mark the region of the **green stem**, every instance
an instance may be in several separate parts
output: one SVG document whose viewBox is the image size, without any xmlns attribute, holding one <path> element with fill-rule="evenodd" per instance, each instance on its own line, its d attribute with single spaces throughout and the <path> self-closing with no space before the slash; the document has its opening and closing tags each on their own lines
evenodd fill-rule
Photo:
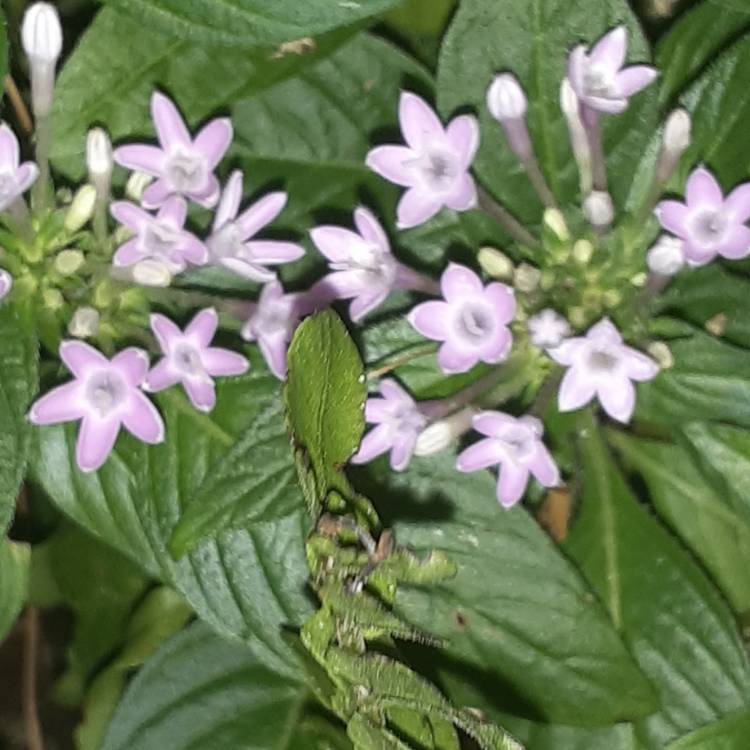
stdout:
<svg viewBox="0 0 750 750">
<path fill-rule="evenodd" d="M 529 233 L 523 225 L 509 212 L 502 206 L 496 202 L 489 193 L 480 186 L 478 186 L 478 196 L 479 206 L 486 214 L 500 225 L 514 240 L 527 247 L 534 248 L 539 246 L 539 241 Z"/>
</svg>

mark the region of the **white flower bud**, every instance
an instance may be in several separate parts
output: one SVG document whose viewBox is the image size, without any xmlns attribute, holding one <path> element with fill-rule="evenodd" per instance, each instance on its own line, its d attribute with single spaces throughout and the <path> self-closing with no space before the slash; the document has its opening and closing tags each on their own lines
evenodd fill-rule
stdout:
<svg viewBox="0 0 750 750">
<path fill-rule="evenodd" d="M 514 269 L 514 265 L 510 258 L 500 251 L 490 247 L 484 247 L 479 250 L 478 257 L 478 261 L 481 268 L 490 276 L 496 279 L 503 280 L 508 280 L 513 277 Z"/>
<path fill-rule="evenodd" d="M 608 227 L 612 222 L 614 218 L 614 207 L 609 193 L 604 191 L 592 191 L 587 197 L 584 202 L 583 209 L 584 214 L 593 227 L 598 228 Z"/>
<path fill-rule="evenodd" d="M 4 269 L 0 269 L 0 300 L 4 299 L 10 292 L 13 286 L 13 278 L 9 272 Z"/>
<path fill-rule="evenodd" d="M 135 282 L 144 286 L 157 287 L 168 287 L 171 283 L 172 279 L 172 275 L 167 265 L 159 261 L 147 259 L 139 262 L 133 267 L 132 274 Z"/>
<path fill-rule="evenodd" d="M 539 285 L 541 278 L 541 271 L 527 263 L 522 263 L 515 269 L 514 280 L 514 285 L 518 291 L 526 293 L 533 292 Z"/>
<path fill-rule="evenodd" d="M 29 59 L 31 74 L 32 102 L 35 115 L 43 117 L 49 113 L 52 103 L 54 87 L 55 67 L 62 50 L 62 28 L 57 10 L 51 3 L 39 2 L 29 7 L 24 17 L 21 30 L 22 45 Z"/>
<path fill-rule="evenodd" d="M 108 186 L 113 167 L 113 158 L 112 145 L 108 134 L 101 128 L 96 127 L 90 130 L 87 137 L 86 150 L 86 162 L 90 180 L 95 184 L 103 183 Z"/>
<path fill-rule="evenodd" d="M 683 241 L 678 238 L 667 235 L 662 235 L 653 247 L 648 251 L 647 260 L 647 265 L 652 272 L 663 276 L 672 276 L 681 270 L 685 263 L 685 259 L 683 247 Z"/>
<path fill-rule="evenodd" d="M 582 120 L 579 100 L 569 80 L 565 78 L 561 84 L 560 97 L 560 105 L 566 120 L 572 148 L 579 172 L 581 190 L 583 194 L 589 194 L 592 184 L 592 175 L 591 166 L 592 160 L 591 147 L 587 132 Z"/>
<path fill-rule="evenodd" d="M 76 273 L 84 263 L 84 254 L 78 250 L 62 250 L 55 258 L 54 267 L 57 272 L 64 276 L 70 276 Z"/>
<path fill-rule="evenodd" d="M 560 103 L 561 109 L 566 118 L 573 118 L 580 119 L 580 102 L 567 76 L 562 82 L 560 92 Z"/>
<path fill-rule="evenodd" d="M 657 341 L 649 344 L 646 350 L 662 369 L 666 370 L 674 366 L 674 358 L 667 344 L 661 341 Z"/>
<path fill-rule="evenodd" d="M 648 275 L 644 272 L 640 272 L 631 277 L 630 282 L 634 287 L 639 288 L 645 287 L 647 283 L 648 279 Z"/>
<path fill-rule="evenodd" d="M 560 241 L 567 242 L 570 238 L 570 233 L 565 220 L 564 216 L 560 210 L 556 208 L 547 208 L 544 212 L 544 222 L 554 233 Z"/>
<path fill-rule="evenodd" d="M 569 323 L 554 310 L 547 308 L 529 318 L 527 325 L 530 340 L 533 345 L 542 349 L 553 348 L 559 345 L 572 332 Z"/>
<path fill-rule="evenodd" d="M 63 307 L 64 303 L 64 298 L 61 292 L 56 289 L 47 289 L 42 292 L 42 297 L 45 307 L 53 311 L 56 311 Z"/>
<path fill-rule="evenodd" d="M 99 313 L 96 309 L 88 306 L 84 306 L 76 310 L 68 325 L 68 332 L 74 337 L 83 339 L 91 337 L 96 335 L 98 331 L 100 318 Z"/>
<path fill-rule="evenodd" d="M 589 240 L 581 239 L 576 241 L 573 247 L 573 257 L 579 264 L 584 265 L 588 264 L 592 257 L 594 252 L 594 246 Z"/>
<path fill-rule="evenodd" d="M 663 140 L 664 150 L 674 157 L 680 157 L 689 146 L 691 141 L 691 120 L 687 111 L 683 109 L 677 109 L 670 114 L 666 122 Z"/>
<path fill-rule="evenodd" d="M 126 184 L 125 190 L 126 196 L 136 203 L 140 202 L 142 195 L 146 188 L 150 185 L 154 178 L 146 173 L 135 171 L 130 176 Z"/>
<path fill-rule="evenodd" d="M 79 231 L 91 218 L 93 214 L 97 197 L 97 192 L 93 185 L 86 184 L 79 189 L 75 195 L 65 219 L 64 225 L 66 230 L 71 233 Z"/>
<path fill-rule="evenodd" d="M 488 90 L 486 99 L 488 108 L 492 116 L 499 121 L 523 118 L 527 111 L 527 99 L 521 86 L 514 74 L 507 73 L 496 76 Z"/>
<path fill-rule="evenodd" d="M 416 456 L 427 456 L 435 454 L 450 446 L 452 442 L 467 432 L 471 429 L 473 416 L 477 413 L 475 409 L 468 407 L 446 418 L 433 423 L 420 433 L 417 440 L 414 452 Z"/>
</svg>

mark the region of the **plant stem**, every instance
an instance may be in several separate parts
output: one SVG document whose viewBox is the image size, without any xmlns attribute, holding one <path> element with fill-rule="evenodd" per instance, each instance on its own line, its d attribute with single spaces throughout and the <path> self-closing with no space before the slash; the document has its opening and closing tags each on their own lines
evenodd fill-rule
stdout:
<svg viewBox="0 0 750 750">
<path fill-rule="evenodd" d="M 24 101 L 11 75 L 7 74 L 4 79 L 4 89 L 10 101 L 22 130 L 29 135 L 33 132 L 34 128 L 33 121 Z"/>
<path fill-rule="evenodd" d="M 367 375 L 367 380 L 376 380 L 398 368 L 417 359 L 434 353 L 437 348 L 437 344 L 430 344 L 411 351 L 381 367 L 371 371 Z"/>
<path fill-rule="evenodd" d="M 28 750 L 44 750 L 44 743 L 38 714 L 37 699 L 37 666 L 39 631 L 39 623 L 38 610 L 32 606 L 26 608 L 23 625 L 23 633 L 24 637 L 23 648 L 22 696 L 23 710 Z"/>
<path fill-rule="evenodd" d="M 480 208 L 491 218 L 504 228 L 503 229 L 522 245 L 533 248 L 539 246 L 539 241 L 530 234 L 521 223 L 491 197 L 489 193 L 480 186 L 478 186 L 478 199 Z"/>
<path fill-rule="evenodd" d="M 604 192 L 608 191 L 605 156 L 599 114 L 595 111 L 585 105 L 582 109 L 582 117 L 588 136 L 591 149 L 591 153 L 593 177 L 593 186 L 595 190 Z"/>
<path fill-rule="evenodd" d="M 556 200 L 549 187 L 538 163 L 533 153 L 523 160 L 523 165 L 528 177 L 544 206 L 548 208 L 557 208 Z"/>
</svg>

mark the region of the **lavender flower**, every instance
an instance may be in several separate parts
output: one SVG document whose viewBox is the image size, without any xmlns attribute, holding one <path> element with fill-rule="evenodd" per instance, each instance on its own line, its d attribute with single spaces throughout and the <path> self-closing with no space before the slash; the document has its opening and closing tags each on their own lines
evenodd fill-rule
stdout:
<svg viewBox="0 0 750 750">
<path fill-rule="evenodd" d="M 207 248 L 197 237 L 184 228 L 187 215 L 187 203 L 181 198 L 174 196 L 166 201 L 155 216 L 128 202 L 114 202 L 110 209 L 114 218 L 137 235 L 119 247 L 114 256 L 114 265 L 120 267 L 132 266 L 145 259 L 157 260 L 167 266 L 171 274 L 182 272 L 187 268 L 187 264 L 202 265 L 206 263 L 208 256 Z"/>
<path fill-rule="evenodd" d="M 400 127 L 407 146 L 389 145 L 377 147 L 369 152 L 366 161 L 368 167 L 391 182 L 409 188 L 400 201 L 397 211 L 399 228 L 406 229 L 422 224 L 432 218 L 445 206 L 457 211 L 466 211 L 477 206 L 477 193 L 474 181 L 469 171 L 479 145 L 479 127 L 475 118 L 467 115 L 456 117 L 444 128 L 438 117 L 425 101 L 411 92 L 402 92 L 399 110 Z"/>
<path fill-rule="evenodd" d="M 575 92 L 582 104 L 598 112 L 609 114 L 619 114 L 627 108 L 629 97 L 637 93 L 652 83 L 658 74 L 654 68 L 644 65 L 636 65 L 623 68 L 627 52 L 627 32 L 625 26 L 619 26 L 603 36 L 589 53 L 584 45 L 577 46 L 570 55 L 568 66 L 568 77 Z"/>
<path fill-rule="evenodd" d="M 522 498 L 531 474 L 545 487 L 559 486 L 560 478 L 558 467 L 542 442 L 543 426 L 539 420 L 530 416 L 518 418 L 495 411 L 487 411 L 474 416 L 473 428 L 487 437 L 465 449 L 458 457 L 456 466 L 459 471 L 469 473 L 500 465 L 497 487 L 497 499 L 504 508 L 511 508 Z"/>
<path fill-rule="evenodd" d="M 272 373 L 281 380 L 285 379 L 287 368 L 287 349 L 300 318 L 301 302 L 299 294 L 285 294 L 281 282 L 273 281 L 263 287 L 257 304 L 251 306 L 251 313 L 241 331 L 242 337 L 248 341 L 257 341 L 262 354 Z"/>
<path fill-rule="evenodd" d="M 193 139 L 173 102 L 162 94 L 154 92 L 151 102 L 151 111 L 160 147 L 139 144 L 122 146 L 113 151 L 116 163 L 133 170 L 138 170 L 158 179 L 143 192 L 142 203 L 148 210 L 160 207 L 173 195 L 183 196 L 206 208 L 213 208 L 218 201 L 220 190 L 219 183 L 213 172 L 223 157 L 231 142 L 233 133 L 231 122 L 228 118 L 213 119 Z"/>
<path fill-rule="evenodd" d="M 409 394 L 392 379 L 385 379 L 380 382 L 379 387 L 381 398 L 368 398 L 365 405 L 365 420 L 369 423 L 377 425 L 363 439 L 358 453 L 351 459 L 352 463 L 361 464 L 368 463 L 381 454 L 390 451 L 390 464 L 394 471 L 403 471 L 408 465 L 414 452 L 418 437 L 427 424 L 427 418 Z"/>
<path fill-rule="evenodd" d="M 350 308 L 350 316 L 354 322 L 358 322 L 383 302 L 393 289 L 416 289 L 430 292 L 437 291 L 433 280 L 425 278 L 398 262 L 392 254 L 388 239 L 381 225 L 369 210 L 361 207 L 354 212 L 354 220 L 358 233 L 344 228 L 333 226 L 322 226 L 311 230 L 310 235 L 318 250 L 326 257 L 333 272 L 324 278 L 315 288 L 322 294 L 326 294 L 335 299 L 353 299 Z"/>
<path fill-rule="evenodd" d="M 656 214 L 663 228 L 672 233 L 684 241 L 683 249 L 684 255 L 690 265 L 697 266 L 705 265 L 718 255 L 728 259 L 739 259 L 750 255 L 750 229 L 744 225 L 750 217 L 750 183 L 744 183 L 738 186 L 725 199 L 717 181 L 706 168 L 698 168 L 692 172 L 687 182 L 685 203 L 672 200 L 663 201 L 656 207 Z"/>
<path fill-rule="evenodd" d="M 38 177 L 39 171 L 36 164 L 32 162 L 20 163 L 20 153 L 18 140 L 9 126 L 3 122 L 0 126 L 0 211 L 4 211 L 17 199 L 31 187 Z"/>
<path fill-rule="evenodd" d="M 514 318 L 516 307 L 513 291 L 506 285 L 494 282 L 484 287 L 479 277 L 467 267 L 451 263 L 441 277 L 441 288 L 445 301 L 430 301 L 418 305 L 409 313 L 409 321 L 414 328 L 425 337 L 444 342 L 438 353 L 438 363 L 445 374 L 466 372 L 480 361 L 493 364 L 506 360 L 511 348 L 512 338 L 508 325 Z"/>
<path fill-rule="evenodd" d="M 244 357 L 230 350 L 210 346 L 218 327 L 218 315 L 212 307 L 199 312 L 183 331 L 165 316 L 157 314 L 151 316 L 151 327 L 165 357 L 149 372 L 144 385 L 145 391 L 160 392 L 180 382 L 193 406 L 199 411 L 208 412 L 215 408 L 216 398 L 213 377 L 241 375 L 248 370 L 249 364 Z"/>
<path fill-rule="evenodd" d="M 148 370 L 148 357 L 143 350 L 132 348 L 123 350 L 110 360 L 88 344 L 78 341 L 63 341 L 60 346 L 60 357 L 76 379 L 54 389 L 34 403 L 29 413 L 29 420 L 36 425 L 44 425 L 81 420 L 76 449 L 76 462 L 83 472 L 92 472 L 101 467 L 111 452 L 122 425 L 140 441 L 151 444 L 161 443 L 164 438 L 164 424 L 155 407 L 140 389 Z"/>
<path fill-rule="evenodd" d="M 4 299 L 10 292 L 12 288 L 13 284 L 13 279 L 10 273 L 3 269 L 0 269 L 0 300 Z"/>
<path fill-rule="evenodd" d="M 229 179 L 216 212 L 212 234 L 206 242 L 212 262 L 225 267 L 231 271 L 252 281 L 264 283 L 274 280 L 276 275 L 267 269 L 265 265 L 277 265 L 292 262 L 304 256 L 305 252 L 301 246 L 288 242 L 250 239 L 280 214 L 287 202 L 287 194 L 283 192 L 272 193 L 265 196 L 238 216 L 243 187 L 243 173 L 236 170 Z"/>
<path fill-rule="evenodd" d="M 568 321 L 552 309 L 546 308 L 528 319 L 527 326 L 531 343 L 538 348 L 544 349 L 556 347 L 570 334 L 571 330 Z"/>
<path fill-rule="evenodd" d="M 653 360 L 640 352 L 624 344 L 621 335 L 612 323 L 606 318 L 590 328 L 585 337 L 572 337 L 548 352 L 554 360 L 568 369 L 562 381 L 558 397 L 559 410 L 564 412 L 578 409 L 597 397 L 606 413 L 612 418 L 624 423 L 630 422 L 635 405 L 635 389 L 631 381 L 642 382 L 653 379 L 659 373 L 659 367 Z"/>
</svg>

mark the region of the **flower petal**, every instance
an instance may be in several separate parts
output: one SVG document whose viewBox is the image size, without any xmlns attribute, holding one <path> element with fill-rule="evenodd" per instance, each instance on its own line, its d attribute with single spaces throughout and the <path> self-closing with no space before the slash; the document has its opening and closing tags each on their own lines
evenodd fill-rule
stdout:
<svg viewBox="0 0 750 750">
<path fill-rule="evenodd" d="M 366 165 L 374 172 L 390 182 L 406 187 L 414 185 L 416 181 L 414 166 L 419 157 L 413 150 L 405 146 L 385 145 L 374 148 L 367 154 Z"/>
<path fill-rule="evenodd" d="M 30 409 L 28 417 L 31 422 L 36 425 L 48 425 L 81 419 L 87 411 L 81 399 L 82 385 L 79 381 L 73 381 L 55 388 L 36 401 Z"/>
<path fill-rule="evenodd" d="M 697 208 L 703 207 L 717 210 L 723 207 L 723 194 L 718 183 L 709 170 L 699 167 L 692 172 L 688 179 L 686 186 L 686 201 L 691 210 Z"/>
<path fill-rule="evenodd" d="M 658 72 L 654 67 L 643 65 L 634 65 L 626 68 L 618 74 L 615 83 L 617 91 L 620 97 L 625 98 L 632 96 L 649 86 L 658 76 Z"/>
<path fill-rule="evenodd" d="M 402 133 L 407 144 L 417 152 L 421 152 L 426 144 L 436 138 L 445 138 L 445 133 L 442 124 L 432 108 L 420 97 L 410 92 L 405 91 L 401 94 L 399 106 L 399 117 Z"/>
<path fill-rule="evenodd" d="M 13 173 L 17 171 L 20 161 L 20 153 L 18 140 L 11 128 L 4 122 L 0 126 L 0 166 L 2 166 L 4 172 Z"/>
<path fill-rule="evenodd" d="M 446 374 L 453 374 L 466 372 L 476 365 L 479 359 L 478 355 L 474 351 L 466 352 L 455 347 L 449 340 L 440 347 L 438 354 L 438 363 L 442 370 Z"/>
<path fill-rule="evenodd" d="M 209 174 L 206 179 L 205 186 L 199 190 L 188 195 L 191 200 L 201 206 L 208 209 L 214 208 L 218 201 L 220 196 L 220 185 L 215 175 Z"/>
<path fill-rule="evenodd" d="M 116 368 L 129 384 L 134 387 L 139 387 L 145 379 L 149 369 L 149 358 L 146 352 L 142 349 L 130 347 L 118 353 L 111 361 L 111 365 Z"/>
<path fill-rule="evenodd" d="M 485 438 L 470 446 L 459 454 L 456 461 L 456 467 L 459 472 L 469 473 L 485 469 L 500 463 L 504 455 L 503 449 L 501 445 L 497 440 L 490 438 Z"/>
<path fill-rule="evenodd" d="M 392 409 L 388 400 L 384 398 L 368 398 L 365 404 L 364 411 L 364 415 L 366 423 L 376 424 L 384 421 L 390 417 Z"/>
<path fill-rule="evenodd" d="M 387 378 L 382 380 L 379 386 L 379 391 L 384 398 L 388 401 L 410 407 L 414 407 L 415 405 L 411 395 L 395 380 L 391 378 Z"/>
<path fill-rule="evenodd" d="M 83 341 L 65 340 L 60 344 L 59 353 L 60 357 L 67 368 L 78 378 L 85 376 L 90 369 L 95 368 L 107 367 L 110 364 L 106 357 L 93 347 Z"/>
<path fill-rule="evenodd" d="M 558 467 L 545 445 L 540 441 L 537 445 L 535 452 L 530 461 L 528 467 L 532 474 L 543 487 L 554 487 L 560 485 L 560 475 Z"/>
<path fill-rule="evenodd" d="M 241 237 L 244 241 L 254 236 L 263 228 L 277 218 L 284 208 L 289 197 L 286 192 L 275 192 L 266 195 L 248 208 L 238 217 L 237 222 L 242 231 Z"/>
<path fill-rule="evenodd" d="M 501 466 L 496 490 L 497 494 L 497 499 L 504 508 L 509 508 L 517 504 L 522 498 L 528 483 L 529 475 L 529 470 L 525 467 L 521 465 L 509 462 L 504 462 Z"/>
<path fill-rule="evenodd" d="M 442 292 L 444 297 L 449 303 L 456 302 L 469 298 L 484 295 L 484 288 L 479 277 L 474 271 L 463 265 L 455 263 L 450 263 L 442 275 L 440 283 Z"/>
<path fill-rule="evenodd" d="M 628 100 L 625 98 L 607 98 L 588 95 L 584 97 L 585 105 L 589 111 L 599 112 L 612 115 L 621 114 L 628 108 Z"/>
<path fill-rule="evenodd" d="M 183 335 L 182 331 L 175 323 L 165 316 L 154 312 L 150 317 L 150 326 L 161 348 L 162 352 L 167 353 L 170 349 L 174 341 L 181 339 Z"/>
<path fill-rule="evenodd" d="M 459 156 L 461 168 L 467 169 L 471 166 L 479 146 L 480 138 L 479 124 L 477 118 L 471 115 L 462 115 L 453 119 L 447 126 L 446 135 L 449 142 Z"/>
<path fill-rule="evenodd" d="M 283 264 L 293 262 L 305 256 L 305 251 L 303 247 L 295 243 L 270 240 L 254 240 L 247 243 L 247 247 L 249 259 L 252 263 L 263 264 Z"/>
<path fill-rule="evenodd" d="M 185 378 L 183 381 L 183 386 L 192 405 L 199 411 L 206 413 L 211 411 L 214 407 L 216 403 L 215 385 L 212 380 L 208 379 L 192 378 Z"/>
<path fill-rule="evenodd" d="M 78 435 L 76 450 L 76 462 L 81 471 L 88 473 L 95 471 L 103 465 L 113 448 L 120 429 L 120 421 L 116 418 L 101 420 L 95 418 L 85 417 L 82 422 Z"/>
<path fill-rule="evenodd" d="M 627 49 L 627 31 L 625 27 L 620 25 L 603 36 L 594 46 L 588 56 L 591 63 L 605 66 L 611 70 L 618 70 L 624 65 Z"/>
<path fill-rule="evenodd" d="M 165 162 L 165 155 L 163 150 L 155 146 L 138 144 L 119 146 L 113 152 L 113 158 L 116 163 L 126 168 L 139 171 L 155 177 L 163 173 Z"/>
<path fill-rule="evenodd" d="M 142 386 L 146 391 L 156 393 L 167 389 L 182 381 L 182 374 L 173 369 L 172 364 L 169 358 L 163 358 L 157 365 L 150 370 Z"/>
<path fill-rule="evenodd" d="M 215 232 L 229 222 L 234 220 L 237 216 L 242 197 L 243 187 L 243 173 L 239 170 L 235 170 L 230 176 L 225 186 L 219 203 L 216 212 L 213 224 L 213 231 Z"/>
<path fill-rule="evenodd" d="M 640 382 L 648 381 L 656 377 L 659 373 L 660 369 L 657 363 L 649 357 L 637 350 L 630 347 L 623 347 L 622 352 L 622 356 L 625 372 L 628 378 Z"/>
<path fill-rule="evenodd" d="M 166 180 L 160 178 L 147 187 L 142 194 L 141 199 L 141 205 L 145 208 L 151 210 L 161 207 L 173 193 Z"/>
<path fill-rule="evenodd" d="M 118 222 L 134 232 L 139 232 L 153 221 L 153 217 L 151 215 L 134 204 L 126 201 L 118 201 L 111 204 L 110 209 L 110 213 Z"/>
<path fill-rule="evenodd" d="M 265 284 L 275 281 L 277 277 L 275 273 L 260 265 L 254 264 L 235 258 L 226 257 L 220 260 L 220 265 L 239 276 L 254 282 Z"/>
<path fill-rule="evenodd" d="M 132 435 L 142 442 L 150 444 L 157 444 L 163 442 L 165 435 L 164 423 L 157 409 L 147 396 L 140 391 L 134 390 L 131 395 L 128 410 L 123 416 L 123 425 Z"/>
<path fill-rule="evenodd" d="M 287 369 L 287 356 L 288 342 L 283 334 L 278 334 L 273 336 L 264 336 L 258 339 L 258 344 L 262 354 L 271 372 L 280 380 L 285 380 Z"/>
<path fill-rule="evenodd" d="M 191 339 L 198 347 L 202 349 L 209 346 L 215 335 L 218 325 L 218 314 L 214 308 L 205 308 L 196 314 L 185 329 L 185 335 Z"/>
<path fill-rule="evenodd" d="M 383 251 L 390 253 L 390 244 L 387 236 L 381 224 L 370 210 L 361 206 L 354 211 L 354 222 L 357 229 L 361 236 L 366 242 L 376 246 Z"/>
<path fill-rule="evenodd" d="M 691 213 L 690 209 L 684 204 L 680 202 L 671 200 L 666 200 L 659 203 L 656 208 L 655 213 L 662 227 L 673 234 L 684 239 L 688 236 L 690 232 L 689 221 Z"/>
<path fill-rule="evenodd" d="M 558 396 L 558 407 L 561 412 L 565 412 L 577 410 L 592 400 L 596 392 L 596 382 L 589 378 L 578 367 L 571 367 L 566 373 L 562 380 Z"/>
<path fill-rule="evenodd" d="M 117 267 L 126 267 L 131 266 L 143 259 L 144 255 L 141 248 L 138 238 L 133 238 L 122 245 L 117 249 L 113 257 L 113 264 Z"/>
<path fill-rule="evenodd" d="M 746 226 L 741 224 L 734 227 L 726 239 L 717 249 L 719 254 L 724 258 L 735 260 L 747 257 L 750 253 L 750 229 Z"/>
<path fill-rule="evenodd" d="M 612 418 L 623 423 L 629 423 L 635 406 L 635 389 L 631 381 L 626 378 L 613 378 L 599 384 L 597 395 L 604 411 Z"/>
<path fill-rule="evenodd" d="M 444 341 L 449 337 L 450 315 L 450 305 L 442 301 L 430 301 L 415 306 L 408 315 L 408 321 L 423 337 L 438 341 Z"/>
<path fill-rule="evenodd" d="M 183 232 L 180 245 L 180 250 L 181 260 L 186 261 L 194 265 L 199 266 L 205 265 L 208 261 L 209 257 L 208 247 L 193 234 L 189 232 Z"/>
<path fill-rule="evenodd" d="M 367 463 L 391 449 L 392 445 L 391 430 L 387 425 L 381 424 L 376 427 L 366 434 L 361 443 L 359 450 L 351 459 L 351 463 L 358 464 L 362 464 Z"/>
<path fill-rule="evenodd" d="M 402 196 L 397 208 L 397 225 L 399 229 L 409 229 L 424 223 L 434 217 L 444 205 L 441 198 L 420 188 L 411 188 Z"/>
<path fill-rule="evenodd" d="M 390 465 L 393 470 L 398 472 L 403 471 L 407 468 L 413 455 L 416 444 L 417 437 L 416 433 L 405 434 L 397 435 L 394 439 L 390 457 Z"/>
<path fill-rule="evenodd" d="M 158 221 L 169 225 L 176 229 L 183 229 L 187 216 L 187 203 L 181 196 L 173 195 L 166 200 L 159 210 L 157 216 Z M 149 219 L 152 218 L 147 215 Z"/>
<path fill-rule="evenodd" d="M 353 231 L 344 228 L 333 226 L 320 226 L 309 231 L 311 238 L 316 247 L 326 259 L 333 263 L 347 263 L 352 255 L 352 247 L 362 249 L 363 239 Z"/>
<path fill-rule="evenodd" d="M 215 377 L 236 376 L 243 374 L 249 370 L 249 363 L 245 357 L 233 351 L 221 348 L 210 347 L 201 353 L 202 363 L 208 374 Z"/>
<path fill-rule="evenodd" d="M 733 189 L 724 202 L 724 211 L 731 216 L 733 221 L 743 223 L 750 219 L 750 182 L 739 185 Z"/>
<path fill-rule="evenodd" d="M 586 335 L 587 340 L 595 342 L 598 344 L 603 344 L 615 346 L 622 344 L 622 337 L 615 325 L 609 320 L 610 319 L 605 317 L 590 328 Z"/>
<path fill-rule="evenodd" d="M 209 169 L 213 171 L 224 156 L 233 138 L 233 128 L 230 118 L 216 118 L 203 127 L 196 137 L 193 145 L 195 150 L 200 152 L 206 160 Z"/>
<path fill-rule="evenodd" d="M 485 287 L 483 291 L 484 298 L 493 306 L 496 316 L 497 321 L 504 325 L 508 324 L 514 319 L 516 312 L 516 301 L 513 289 L 504 284 L 496 282 L 492 282 Z"/>
<path fill-rule="evenodd" d="M 390 288 L 385 288 L 375 293 L 362 294 L 353 299 L 349 308 L 349 314 L 352 322 L 358 323 L 383 303 L 390 293 Z"/>
<path fill-rule="evenodd" d="M 517 421 L 514 417 L 503 413 L 495 411 L 484 411 L 474 416 L 472 420 L 472 426 L 476 431 L 489 437 L 504 437 L 507 433 L 509 428 L 515 428 Z"/>
<path fill-rule="evenodd" d="M 567 73 L 568 79 L 576 94 L 579 96 L 584 92 L 584 74 L 587 61 L 586 48 L 582 45 L 577 45 L 571 52 L 568 59 Z"/>
<path fill-rule="evenodd" d="M 511 351 L 513 338 L 510 329 L 504 326 L 498 326 L 492 336 L 488 336 L 477 349 L 480 359 L 487 364 L 496 364 L 507 359 Z"/>
<path fill-rule="evenodd" d="M 171 99 L 158 92 L 154 92 L 151 102 L 151 112 L 158 139 L 165 151 L 176 145 L 187 147 L 192 146 L 192 139 L 183 119 Z"/>
<path fill-rule="evenodd" d="M 477 206 L 478 200 L 476 185 L 473 177 L 466 171 L 457 179 L 455 188 L 445 199 L 446 204 L 450 209 L 460 212 L 471 210 Z"/>
<path fill-rule="evenodd" d="M 585 337 L 575 337 L 567 339 L 557 346 L 549 349 L 546 353 L 556 362 L 564 366 L 570 366 L 574 364 L 583 353 L 590 347 Z"/>
<path fill-rule="evenodd" d="M 21 165 L 16 173 L 16 178 L 19 191 L 22 193 L 26 192 L 36 180 L 39 175 L 39 170 L 36 164 L 32 162 L 26 162 Z"/>
</svg>

